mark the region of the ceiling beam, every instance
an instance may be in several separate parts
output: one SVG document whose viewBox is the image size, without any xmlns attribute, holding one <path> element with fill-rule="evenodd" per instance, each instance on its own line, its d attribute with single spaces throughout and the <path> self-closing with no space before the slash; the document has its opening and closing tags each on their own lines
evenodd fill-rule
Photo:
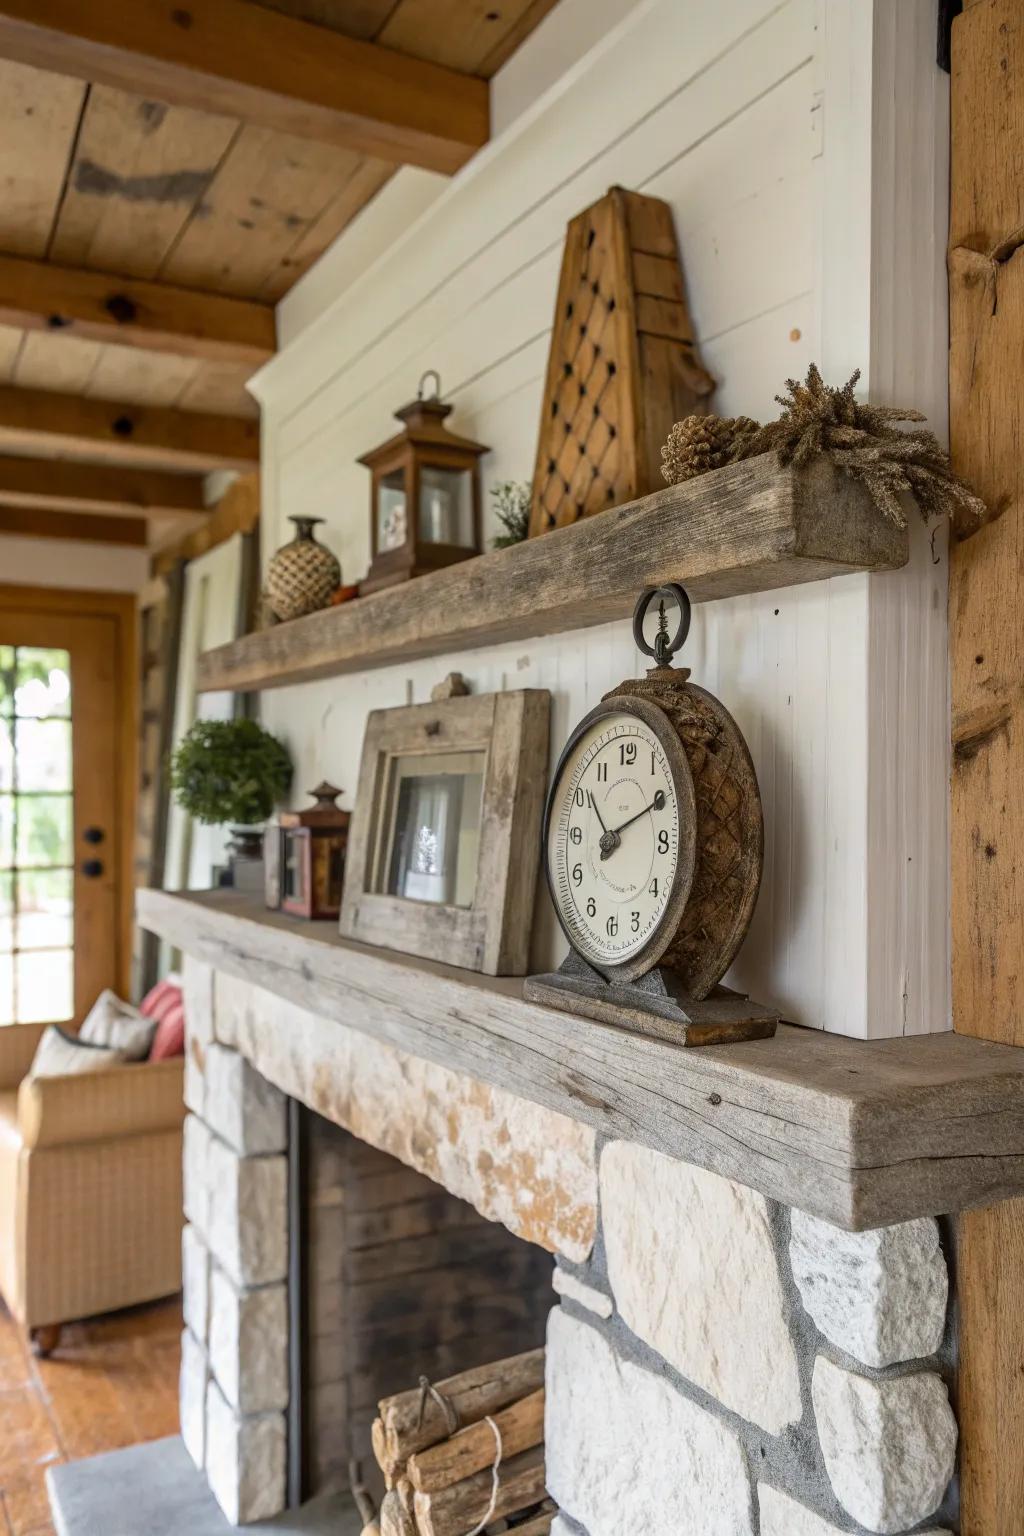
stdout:
<svg viewBox="0 0 1024 1536">
<path fill-rule="evenodd" d="M 485 81 L 308 23 L 242 0 L 183 0 L 179 6 L 160 0 L 92 0 L 0 0 L 0 55 L 30 65 L 155 98 L 161 102 L 223 114 L 272 129 L 320 140 L 393 162 L 452 174 L 487 141 L 489 134 L 489 89 Z"/>
<path fill-rule="evenodd" d="M 5 506 L 0 499 L 0 534 L 21 535 L 31 537 L 82 541 L 145 548 L 150 540 L 146 519 L 112 516 L 97 516 Z"/>
<path fill-rule="evenodd" d="M 78 463 L 68 460 L 0 455 L 0 503 L 9 507 L 42 508 L 72 513 L 101 513 L 109 516 L 136 517 L 152 514 L 172 514 L 186 519 L 185 526 L 195 526 L 209 515 L 203 496 L 203 479 L 197 475 L 176 474 L 138 468 Z"/>
<path fill-rule="evenodd" d="M 262 365 L 275 351 L 275 313 L 270 306 L 235 298 L 214 295 L 177 287 L 64 267 L 0 254 L 0 322 L 22 329 L 56 330 L 103 343 L 113 343 L 208 361 Z"/>
<path fill-rule="evenodd" d="M 106 462 L 205 472 L 217 468 L 251 470 L 259 460 L 259 421 L 251 419 L 211 415 L 157 407 L 144 407 L 5 385 L 0 387 L 0 449 L 18 448 L 70 455 L 77 453 Z"/>
</svg>

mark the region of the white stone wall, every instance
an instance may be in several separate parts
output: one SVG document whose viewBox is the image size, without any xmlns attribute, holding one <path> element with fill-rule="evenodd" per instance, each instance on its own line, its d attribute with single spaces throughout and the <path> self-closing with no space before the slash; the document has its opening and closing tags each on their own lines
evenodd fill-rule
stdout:
<svg viewBox="0 0 1024 1536">
<path fill-rule="evenodd" d="M 629 1143 L 609 1142 L 601 1151 L 599 1237 L 587 1266 L 561 1264 L 555 1288 L 562 1300 L 548 1324 L 546 1441 L 549 1489 L 562 1508 L 558 1536 L 619 1536 L 626 1530 L 693 1530 L 709 1536 L 833 1536 L 855 1532 L 941 1536 L 956 1515 L 954 1472 L 958 1431 L 947 1391 L 949 1277 L 936 1221 L 922 1219 L 878 1232 L 851 1234 L 775 1204 L 749 1189 Z"/>
<path fill-rule="evenodd" d="M 194 1461 L 205 1473 L 222 1510 L 234 1525 L 279 1515 L 286 1505 L 286 1409 L 288 1405 L 287 1209 L 286 1098 L 239 1054 L 214 1040 L 212 976 L 207 967 L 187 959 L 184 986 L 193 1006 L 187 1013 L 188 1115 L 185 1127 L 184 1153 L 186 1226 L 183 1235 L 184 1332 L 181 1377 L 181 1423 L 183 1439 Z"/>
</svg>

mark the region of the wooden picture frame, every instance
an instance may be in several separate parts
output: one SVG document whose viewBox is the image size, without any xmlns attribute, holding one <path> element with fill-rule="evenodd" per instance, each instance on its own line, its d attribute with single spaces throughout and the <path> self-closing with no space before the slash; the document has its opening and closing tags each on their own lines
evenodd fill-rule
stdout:
<svg viewBox="0 0 1024 1536">
<path fill-rule="evenodd" d="M 548 765 L 550 694 L 545 690 L 526 690 L 457 698 L 373 712 L 367 720 L 355 809 L 350 834 L 339 930 L 344 938 L 441 961 L 489 975 L 526 974 L 540 855 L 540 835 Z M 430 759 L 451 755 L 464 765 L 468 756 L 479 755 L 482 780 L 476 865 L 469 904 L 456 905 L 386 892 L 397 826 L 397 777 L 399 760 L 420 757 Z"/>
</svg>

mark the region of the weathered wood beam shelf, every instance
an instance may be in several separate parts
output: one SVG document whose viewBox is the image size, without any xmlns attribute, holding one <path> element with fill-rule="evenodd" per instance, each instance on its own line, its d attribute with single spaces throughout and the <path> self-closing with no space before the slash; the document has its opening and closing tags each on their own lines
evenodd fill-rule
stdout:
<svg viewBox="0 0 1024 1536">
<path fill-rule="evenodd" d="M 524 1002 L 521 980 L 500 980 L 343 941 L 332 923 L 300 924 L 231 891 L 182 896 L 143 890 L 138 895 L 139 922 L 188 954 L 329 1020 L 620 1137 L 715 1171 L 851 1230 L 998 1201 L 1024 1192 L 1024 1051 L 951 1033 L 862 1042 L 785 1025 L 772 1040 L 686 1050 Z"/>
<path fill-rule="evenodd" d="M 376 594 L 250 635 L 206 653 L 199 660 L 198 689 L 248 691 L 281 686 L 466 648 L 521 640 L 627 617 L 641 588 L 671 580 L 683 581 L 695 602 L 784 587 L 850 572 L 896 569 L 908 561 L 907 536 L 882 518 L 861 486 L 823 462 L 802 470 L 780 467 L 774 455 L 766 455 L 672 487 L 508 549 L 496 551 Z"/>
</svg>

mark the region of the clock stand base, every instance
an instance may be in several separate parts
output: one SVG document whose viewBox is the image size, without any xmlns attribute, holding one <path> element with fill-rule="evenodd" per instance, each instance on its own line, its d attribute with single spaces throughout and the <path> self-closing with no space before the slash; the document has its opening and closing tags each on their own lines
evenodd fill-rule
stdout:
<svg viewBox="0 0 1024 1536">
<path fill-rule="evenodd" d="M 780 1015 L 740 994 L 719 985 L 707 999 L 697 1000 L 687 997 L 675 972 L 659 966 L 631 983 L 610 983 L 572 951 L 557 972 L 526 977 L 524 984 L 524 1000 L 622 1028 L 645 1036 L 688 1047 L 725 1044 L 774 1036 Z"/>
</svg>

